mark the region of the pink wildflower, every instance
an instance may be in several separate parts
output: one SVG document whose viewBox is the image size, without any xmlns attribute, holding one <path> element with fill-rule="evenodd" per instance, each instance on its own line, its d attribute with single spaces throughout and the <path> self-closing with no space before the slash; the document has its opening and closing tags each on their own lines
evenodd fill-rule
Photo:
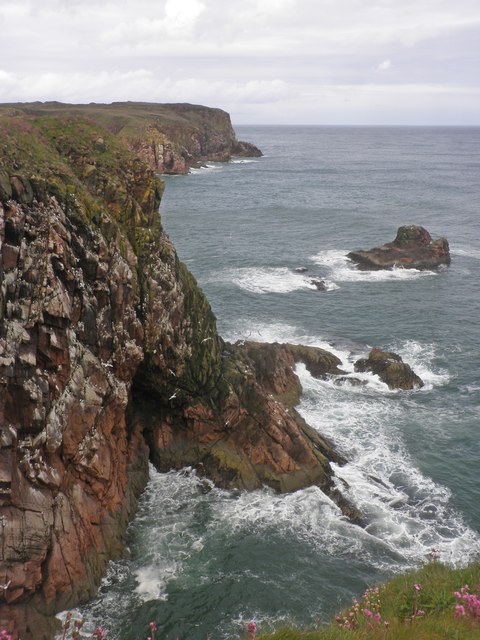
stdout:
<svg viewBox="0 0 480 640">
<path fill-rule="evenodd" d="M 257 626 L 255 622 L 251 622 L 246 625 L 247 634 L 248 638 L 255 639 L 257 628 Z"/>
<path fill-rule="evenodd" d="M 417 583 L 415 585 L 414 583 L 414 588 L 417 593 L 420 591 L 421 591 L 421 585 Z"/>
<path fill-rule="evenodd" d="M 379 612 L 377 612 L 373 617 L 374 622 L 378 624 L 380 624 L 381 617 L 381 613 Z"/>
<path fill-rule="evenodd" d="M 461 617 L 465 616 L 465 609 L 463 605 L 459 604 L 455 605 L 455 617 Z"/>
<path fill-rule="evenodd" d="M 4 629 L 0 630 L 0 640 L 12 640 L 12 636 Z"/>
<path fill-rule="evenodd" d="M 364 615 L 368 618 L 371 618 L 373 614 L 372 613 L 369 609 L 364 609 L 363 611 Z"/>
</svg>

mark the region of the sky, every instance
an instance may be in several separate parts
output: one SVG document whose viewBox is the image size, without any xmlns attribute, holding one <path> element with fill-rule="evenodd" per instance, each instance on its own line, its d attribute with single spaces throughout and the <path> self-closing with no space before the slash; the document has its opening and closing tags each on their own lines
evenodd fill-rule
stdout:
<svg viewBox="0 0 480 640">
<path fill-rule="evenodd" d="M 57 101 L 76 103 L 124 101 L 187 102 L 222 108 L 230 113 L 233 124 L 420 125 L 480 125 L 480 0 L 115 0 L 0 0 L 0 102 Z"/>
</svg>

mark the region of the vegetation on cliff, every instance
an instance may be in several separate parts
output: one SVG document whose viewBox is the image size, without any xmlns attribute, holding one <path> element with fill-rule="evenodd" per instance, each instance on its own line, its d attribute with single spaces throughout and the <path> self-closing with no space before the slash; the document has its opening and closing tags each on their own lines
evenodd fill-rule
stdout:
<svg viewBox="0 0 480 640">
<path fill-rule="evenodd" d="M 162 229 L 158 208 L 163 188 L 155 170 L 134 153 L 119 135 L 97 117 L 58 106 L 59 114 L 37 105 L 29 109 L 0 108 L 0 283 L 2 314 L 0 329 L 0 506 L 5 544 L 0 548 L 0 583 L 9 586 L 0 593 L 0 629 L 5 621 L 26 639 L 52 637 L 52 613 L 93 596 L 109 558 L 121 552 L 123 533 L 148 476 L 148 458 L 161 470 L 194 465 L 221 486 L 250 489 L 268 485 L 282 492 L 319 484 L 353 520 L 360 516 L 334 489 L 329 460 L 342 461 L 333 448 L 292 409 L 300 391 L 292 369 L 298 357 L 307 359 L 320 376 L 338 371 L 335 357 L 286 345 L 258 347 L 225 344 L 217 333 L 215 318 L 206 299 Z M 225 114 L 212 110 L 212 127 L 222 132 Z M 111 125 L 119 115 L 99 109 Z M 207 118 L 208 110 L 202 108 L 199 118 Z M 273 381 L 270 365 L 279 377 Z"/>
<path fill-rule="evenodd" d="M 103 130 L 109 133 L 132 151 L 158 173 L 187 173 L 190 167 L 207 160 L 227 161 L 234 155 L 249 156 L 261 156 L 261 151 L 252 144 L 237 140 L 228 114 L 223 110 L 188 104 L 164 104 L 128 102 L 108 104 L 70 105 L 56 102 L 47 103 L 23 103 L 0 106 L 0 113 L 38 118 L 49 115 L 54 119 L 63 118 L 77 119 L 81 118 L 96 124 Z"/>
<path fill-rule="evenodd" d="M 316 630 L 306 630 L 285 627 L 276 632 L 257 635 L 258 640 L 355 640 L 363 640 L 380 637 L 395 640 L 473 640 L 480 637 L 480 564 L 460 569 L 453 569 L 437 562 L 431 562 L 419 570 L 398 576 L 382 586 L 368 589 L 362 598 L 353 601 L 350 607 L 337 615 L 335 621 L 325 627 L 321 620 Z"/>
</svg>

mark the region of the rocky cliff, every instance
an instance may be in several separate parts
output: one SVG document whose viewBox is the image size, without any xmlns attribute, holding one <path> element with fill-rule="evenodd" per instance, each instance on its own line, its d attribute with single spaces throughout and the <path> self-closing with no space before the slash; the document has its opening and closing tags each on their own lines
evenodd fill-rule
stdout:
<svg viewBox="0 0 480 640">
<path fill-rule="evenodd" d="M 12 114 L 32 116 L 81 117 L 96 123 L 118 138 L 157 173 L 172 174 L 186 174 L 192 166 L 197 166 L 206 161 L 228 161 L 234 156 L 258 157 L 263 153 L 253 144 L 237 140 L 229 115 L 224 110 L 189 104 L 161 104 L 128 102 L 108 104 L 71 105 L 54 102 L 47 103 L 24 103 L 0 105 L 0 110 Z"/>
<path fill-rule="evenodd" d="M 109 127 L 98 117 L 35 108 L 28 111 L 10 107 L 0 112 L 0 501 L 0 629 L 6 628 L 24 640 L 52 638 L 54 613 L 93 596 L 109 559 L 121 551 L 123 534 L 148 477 L 149 459 L 161 470 L 191 464 L 223 486 L 251 489 L 265 484 L 283 492 L 314 483 L 322 487 L 349 517 L 358 520 L 359 516 L 334 488 L 329 460 L 343 460 L 294 410 L 300 387 L 293 370 L 295 361 L 304 360 L 314 375 L 324 376 L 339 372 L 337 358 L 323 351 L 287 345 L 226 345 L 218 335 L 209 304 L 162 229 L 158 210 L 163 186 L 153 169 L 132 152 L 122 136 L 110 129 L 117 113 L 105 114 Z"/>
</svg>

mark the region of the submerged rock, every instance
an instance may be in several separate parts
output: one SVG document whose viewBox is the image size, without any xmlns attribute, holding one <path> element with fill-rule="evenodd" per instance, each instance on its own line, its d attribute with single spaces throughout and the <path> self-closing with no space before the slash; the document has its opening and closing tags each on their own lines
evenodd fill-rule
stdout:
<svg viewBox="0 0 480 640">
<path fill-rule="evenodd" d="M 369 250 L 361 250 L 348 253 L 347 257 L 358 264 L 361 269 L 390 269 L 397 267 L 420 269 L 434 269 L 442 265 L 449 265 L 451 261 L 448 242 L 446 238 L 440 238 L 433 241 L 427 230 L 420 226 L 410 225 L 399 227 L 394 241 Z"/>
<path fill-rule="evenodd" d="M 317 290 L 322 291 L 327 291 L 327 285 L 325 281 L 325 280 L 318 278 L 314 277 L 310 279 L 310 283 L 315 286 Z"/>
<path fill-rule="evenodd" d="M 385 352 L 378 348 L 373 348 L 370 352 L 367 358 L 357 360 L 354 365 L 355 371 L 362 372 L 369 371 L 379 376 L 381 380 L 387 384 L 390 389 L 398 389 L 409 390 L 423 387 L 424 383 L 421 379 L 411 368 L 408 364 L 403 362 L 402 358 L 397 354 L 390 352 Z"/>
</svg>

